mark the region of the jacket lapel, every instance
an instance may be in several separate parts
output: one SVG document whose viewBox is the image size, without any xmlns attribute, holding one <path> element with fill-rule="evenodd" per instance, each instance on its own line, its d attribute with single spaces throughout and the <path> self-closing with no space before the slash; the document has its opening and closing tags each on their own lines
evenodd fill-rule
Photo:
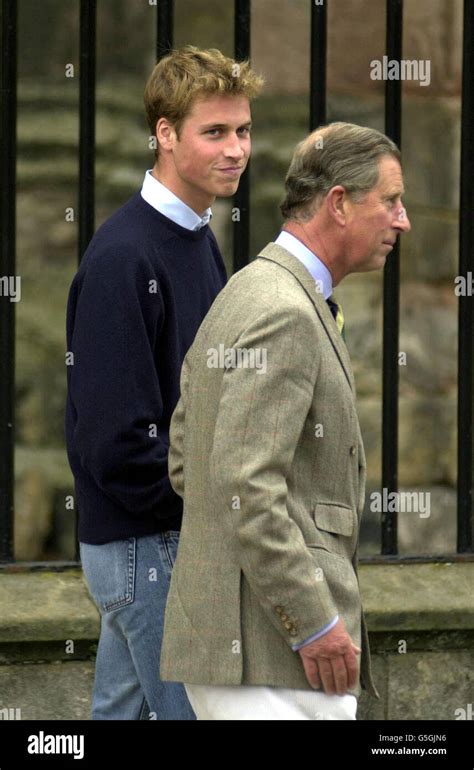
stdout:
<svg viewBox="0 0 474 770">
<path fill-rule="evenodd" d="M 318 289 L 311 275 L 301 262 L 283 247 L 274 243 L 270 243 L 256 256 L 274 262 L 290 272 L 301 285 L 312 302 L 343 369 L 351 389 L 355 393 L 355 384 L 348 352 L 345 344 L 338 330 L 329 307 L 322 294 Z"/>
</svg>

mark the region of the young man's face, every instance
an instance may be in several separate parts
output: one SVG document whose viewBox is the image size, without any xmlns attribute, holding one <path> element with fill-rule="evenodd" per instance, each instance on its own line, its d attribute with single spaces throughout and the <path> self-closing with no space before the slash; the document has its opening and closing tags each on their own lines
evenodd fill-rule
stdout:
<svg viewBox="0 0 474 770">
<path fill-rule="evenodd" d="M 383 267 L 387 257 L 392 249 L 398 235 L 411 229 L 410 223 L 402 203 L 401 197 L 404 191 L 401 167 L 397 159 L 387 154 L 379 160 L 379 179 L 376 185 L 360 202 L 349 202 L 349 214 L 346 231 L 347 255 L 351 268 L 350 272 L 363 272 Z"/>
<path fill-rule="evenodd" d="M 216 196 L 229 197 L 236 192 L 240 178 L 247 164 L 251 149 L 250 129 L 251 119 L 249 100 L 245 97 L 224 94 L 197 98 L 189 114 L 182 123 L 179 139 L 173 127 L 169 126 L 164 145 L 160 140 L 160 154 L 157 171 L 160 181 L 200 215 L 212 204 Z M 157 131 L 160 137 L 160 121 Z"/>
</svg>

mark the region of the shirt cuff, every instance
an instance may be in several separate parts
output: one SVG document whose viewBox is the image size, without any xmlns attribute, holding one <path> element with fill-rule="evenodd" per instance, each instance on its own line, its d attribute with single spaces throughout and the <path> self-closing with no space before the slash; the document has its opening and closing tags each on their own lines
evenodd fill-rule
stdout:
<svg viewBox="0 0 474 770">
<path fill-rule="evenodd" d="M 304 641 L 292 646 L 293 651 L 297 651 L 306 645 L 316 640 L 331 630 L 337 623 L 339 619 L 339 615 L 336 615 L 334 619 L 313 635 L 306 639 Z"/>
</svg>

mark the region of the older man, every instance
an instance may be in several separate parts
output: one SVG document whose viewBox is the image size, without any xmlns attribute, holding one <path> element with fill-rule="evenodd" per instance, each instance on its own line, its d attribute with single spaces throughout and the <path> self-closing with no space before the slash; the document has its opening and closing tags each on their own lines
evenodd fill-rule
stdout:
<svg viewBox="0 0 474 770">
<path fill-rule="evenodd" d="M 371 674 L 369 648 L 357 576 L 359 528 L 365 493 L 366 464 L 355 404 L 355 388 L 348 352 L 343 339 L 343 313 L 330 295 L 347 274 L 382 268 L 399 234 L 411 228 L 402 202 L 403 184 L 399 150 L 391 140 L 373 129 L 336 122 L 317 130 L 297 147 L 286 180 L 286 197 L 281 208 L 285 222 L 277 241 L 266 246 L 255 261 L 234 276 L 212 305 L 183 364 L 180 399 L 172 420 L 169 467 L 172 486 L 184 500 L 183 527 L 167 605 L 161 663 L 161 678 L 183 682 L 198 719 L 354 719 L 361 686 L 377 698 Z"/>
</svg>

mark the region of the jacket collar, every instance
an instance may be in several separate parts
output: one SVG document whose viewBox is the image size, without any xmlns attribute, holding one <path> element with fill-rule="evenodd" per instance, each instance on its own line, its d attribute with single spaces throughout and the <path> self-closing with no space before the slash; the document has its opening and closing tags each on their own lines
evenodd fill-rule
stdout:
<svg viewBox="0 0 474 770">
<path fill-rule="evenodd" d="M 274 262 L 291 273 L 300 284 L 312 302 L 343 369 L 351 389 L 355 396 L 355 384 L 348 350 L 338 330 L 328 305 L 311 275 L 301 262 L 283 247 L 271 242 L 256 256 Z"/>
</svg>

